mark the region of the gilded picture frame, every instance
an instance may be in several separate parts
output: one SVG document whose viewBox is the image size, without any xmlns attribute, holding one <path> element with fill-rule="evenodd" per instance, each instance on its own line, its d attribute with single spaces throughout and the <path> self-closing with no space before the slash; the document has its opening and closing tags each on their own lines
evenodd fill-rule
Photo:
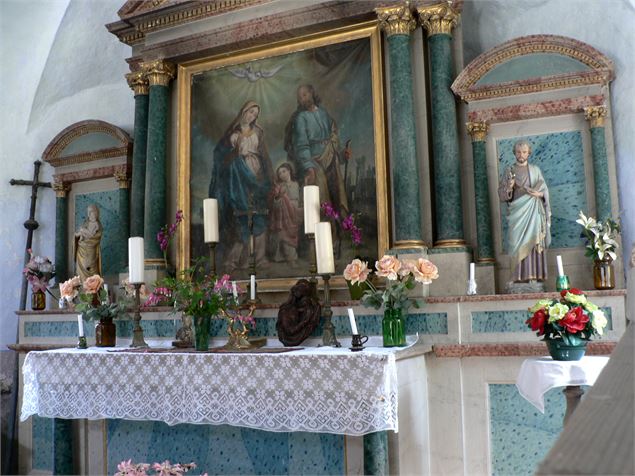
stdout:
<svg viewBox="0 0 635 476">
<path fill-rule="evenodd" d="M 320 161 L 332 150 L 328 167 L 315 169 L 327 178 L 322 183 L 340 216 L 339 222 L 332 220 L 336 266 L 333 284 L 337 287 L 346 286 L 341 276 L 347 262 L 357 255 L 372 260 L 383 255 L 389 247 L 390 226 L 381 37 L 377 22 L 370 22 L 282 42 L 181 64 L 178 69 L 178 141 L 177 146 L 178 208 L 185 211 L 184 225 L 179 230 L 177 268 L 183 270 L 198 256 L 209 256 L 209 249 L 203 242 L 202 200 L 211 197 L 219 199 L 220 242 L 217 247 L 217 273 L 226 273 L 239 280 L 248 278 L 246 255 L 258 257 L 256 269 L 260 291 L 288 290 L 298 278 L 308 276 L 308 246 L 302 216 L 302 186 L 312 181 L 306 159 Z M 354 246 L 343 219 L 352 216 L 362 235 L 362 245 Z M 321 126 L 301 121 L 303 111 L 321 111 Z"/>
</svg>

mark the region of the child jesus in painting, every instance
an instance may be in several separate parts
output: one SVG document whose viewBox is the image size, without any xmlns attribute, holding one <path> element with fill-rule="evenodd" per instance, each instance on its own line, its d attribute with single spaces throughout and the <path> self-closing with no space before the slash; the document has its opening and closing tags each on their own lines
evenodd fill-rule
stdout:
<svg viewBox="0 0 635 476">
<path fill-rule="evenodd" d="M 294 179 L 293 169 L 290 163 L 285 162 L 276 169 L 276 180 L 270 195 L 270 214 L 269 229 L 274 262 L 286 262 L 291 265 L 295 265 L 297 261 L 298 231 L 302 213 L 299 202 L 300 198 L 299 184 Z"/>
</svg>

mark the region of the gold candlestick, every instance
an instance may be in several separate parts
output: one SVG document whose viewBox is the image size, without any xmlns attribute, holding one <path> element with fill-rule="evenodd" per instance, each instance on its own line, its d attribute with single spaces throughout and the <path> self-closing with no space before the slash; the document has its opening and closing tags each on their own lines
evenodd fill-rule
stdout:
<svg viewBox="0 0 635 476">
<path fill-rule="evenodd" d="M 322 345 L 325 346 L 341 347 L 341 344 L 337 340 L 335 333 L 334 326 L 331 321 L 332 315 L 330 295 L 330 286 L 329 282 L 330 278 L 330 274 L 323 274 L 322 278 L 324 282 L 324 302 L 322 314 L 324 320 L 322 338 Z"/>
<path fill-rule="evenodd" d="M 145 342 L 142 327 L 141 329 L 140 322 L 142 317 L 140 311 L 140 288 L 143 283 L 133 283 L 135 290 L 135 312 L 133 318 L 134 323 L 133 334 L 133 339 L 130 347 L 135 347 L 146 348 L 150 346 Z"/>
<path fill-rule="evenodd" d="M 217 243 L 215 242 L 211 242 L 209 243 L 210 251 L 210 273 L 212 276 L 216 276 L 216 254 L 215 250 Z"/>
</svg>

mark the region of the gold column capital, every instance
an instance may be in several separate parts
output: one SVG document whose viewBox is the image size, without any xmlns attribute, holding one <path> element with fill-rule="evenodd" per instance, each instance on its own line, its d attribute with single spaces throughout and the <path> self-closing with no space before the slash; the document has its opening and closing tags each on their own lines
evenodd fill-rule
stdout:
<svg viewBox="0 0 635 476">
<path fill-rule="evenodd" d="M 52 189 L 55 191 L 56 197 L 61 198 L 65 198 L 67 194 L 70 190 L 70 185 L 66 183 L 58 181 L 54 181 L 52 184 Z"/>
<path fill-rule="evenodd" d="M 412 15 L 409 3 L 406 2 L 405 4 L 388 7 L 384 7 L 376 8 L 375 11 L 379 20 L 379 25 L 382 30 L 384 30 L 387 36 L 398 35 L 409 35 L 416 27 L 416 21 Z"/>
<path fill-rule="evenodd" d="M 584 111 L 585 119 L 590 122 L 590 128 L 604 127 L 605 118 L 607 114 L 607 108 L 604 104 L 599 106 L 594 106 L 584 107 Z"/>
<path fill-rule="evenodd" d="M 488 131 L 489 127 L 486 122 L 467 122 L 466 125 L 468 133 L 471 137 L 473 142 L 485 141 Z"/>
<path fill-rule="evenodd" d="M 452 30 L 456 25 L 460 15 L 459 11 L 452 7 L 452 2 L 448 1 L 440 4 L 418 7 L 417 11 L 421 25 L 426 29 L 428 37 L 439 34 L 452 34 Z"/>
<path fill-rule="evenodd" d="M 148 80 L 149 86 L 159 85 L 164 86 L 168 86 L 171 80 L 175 77 L 176 73 L 175 67 L 172 63 L 162 60 L 156 60 L 142 64 L 142 69 Z"/>
<path fill-rule="evenodd" d="M 127 189 L 129 186 L 129 178 L 127 173 L 128 172 L 124 170 L 122 171 L 115 171 L 113 175 L 118 184 L 120 189 Z"/>
<path fill-rule="evenodd" d="M 140 71 L 134 71 L 125 75 L 125 77 L 130 88 L 134 91 L 134 95 L 148 95 L 149 91 L 149 86 L 148 79 L 144 71 L 138 70 Z"/>
</svg>

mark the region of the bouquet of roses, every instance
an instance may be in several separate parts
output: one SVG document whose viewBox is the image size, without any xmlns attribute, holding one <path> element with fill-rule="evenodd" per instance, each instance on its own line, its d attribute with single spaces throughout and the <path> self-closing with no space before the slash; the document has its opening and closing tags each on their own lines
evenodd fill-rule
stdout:
<svg viewBox="0 0 635 476">
<path fill-rule="evenodd" d="M 369 289 L 364 292 L 361 300 L 364 305 L 378 309 L 383 305 L 388 309 L 402 309 L 405 313 L 411 305 L 418 307 L 418 301 L 409 297 L 409 292 L 415 287 L 415 283 L 430 284 L 432 280 L 438 278 L 438 268 L 429 260 L 422 258 L 415 260 L 402 260 L 390 255 L 385 255 L 375 263 L 376 275 L 387 279 L 385 290 L 378 290 L 369 278 L 371 271 L 368 267 L 368 263 L 355 258 L 346 268 L 343 277 L 353 284 L 360 283 L 367 283 Z"/>
<path fill-rule="evenodd" d="M 107 291 L 104 286 L 104 280 L 98 275 L 94 275 L 87 278 L 82 285 L 82 290 L 79 294 L 80 303 L 75 308 L 83 314 L 84 319 L 95 320 L 110 320 L 117 317 L 122 314 L 125 314 L 125 305 L 123 302 L 115 303 L 110 303 Z"/>
<path fill-rule="evenodd" d="M 79 276 L 74 276 L 74 277 L 64 282 L 59 285 L 60 289 L 60 294 L 59 305 L 61 309 L 68 306 L 72 306 L 79 294 L 81 286 L 81 280 Z"/>
<path fill-rule="evenodd" d="M 30 255 L 30 259 L 23 271 L 26 277 L 27 281 L 31 284 L 33 292 L 47 292 L 48 290 L 49 281 L 55 276 L 54 266 L 48 257 L 34 256 L 32 249 L 27 250 Z"/>
<path fill-rule="evenodd" d="M 583 292 L 576 288 L 561 291 L 561 299 L 544 299 L 537 301 L 535 305 L 529 309 L 531 317 L 525 323 L 540 336 L 544 335 L 545 339 L 560 340 L 564 341 L 565 345 L 575 345 L 584 340 L 589 341 L 593 334 L 602 335 L 608 321 L 603 311 L 596 305 L 589 301 Z"/>
</svg>

